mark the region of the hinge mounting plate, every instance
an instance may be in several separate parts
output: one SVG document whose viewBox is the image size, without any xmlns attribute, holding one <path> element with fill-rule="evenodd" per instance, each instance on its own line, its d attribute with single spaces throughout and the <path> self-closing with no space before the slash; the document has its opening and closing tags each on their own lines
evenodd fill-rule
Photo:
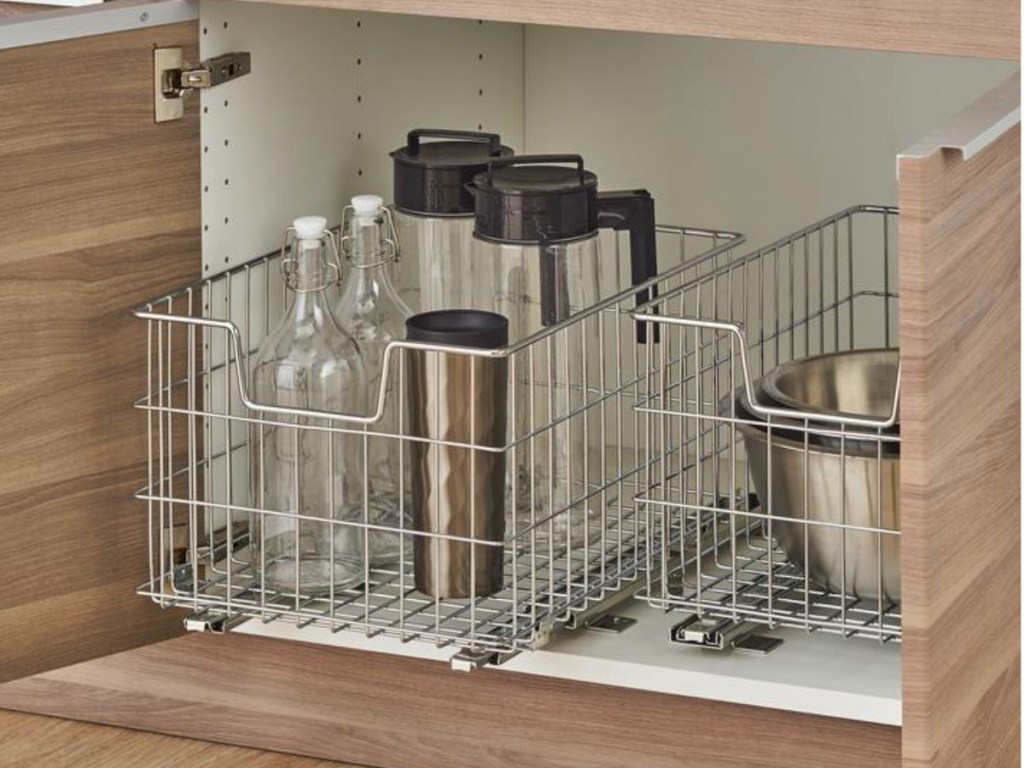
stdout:
<svg viewBox="0 0 1024 768">
<path fill-rule="evenodd" d="M 157 123 L 181 119 L 184 114 L 184 98 L 198 89 L 213 87 L 249 74 L 251 70 L 251 57 L 249 52 L 237 52 L 225 54 L 204 62 L 198 67 L 187 67 L 184 62 L 182 49 L 178 47 L 154 48 L 154 116 Z"/>
</svg>

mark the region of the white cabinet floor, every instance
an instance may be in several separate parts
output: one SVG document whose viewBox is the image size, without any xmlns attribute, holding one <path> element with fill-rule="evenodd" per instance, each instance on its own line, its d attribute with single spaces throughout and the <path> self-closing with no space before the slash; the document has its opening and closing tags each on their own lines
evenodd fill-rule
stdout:
<svg viewBox="0 0 1024 768">
<path fill-rule="evenodd" d="M 785 630 L 766 633 L 786 641 L 765 657 L 684 647 L 668 642 L 669 628 L 682 619 L 684 614 L 659 612 L 636 600 L 619 606 L 615 613 L 636 618 L 638 623 L 619 635 L 585 630 L 557 632 L 544 649 L 520 654 L 496 668 L 503 671 L 538 675 L 891 725 L 901 725 L 901 659 L 899 645 L 881 645 L 872 641 Z M 265 624 L 251 619 L 232 631 L 443 661 L 448 661 L 454 653 L 451 647 L 440 649 L 428 644 L 380 637 L 368 638 L 354 632 L 334 632 L 316 627 L 298 628 L 281 620 Z"/>
</svg>

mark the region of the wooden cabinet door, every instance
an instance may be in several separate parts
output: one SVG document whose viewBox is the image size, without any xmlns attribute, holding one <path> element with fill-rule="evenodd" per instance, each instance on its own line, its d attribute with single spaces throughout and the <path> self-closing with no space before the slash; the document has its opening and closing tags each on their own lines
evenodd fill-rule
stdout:
<svg viewBox="0 0 1024 768">
<path fill-rule="evenodd" d="M 199 125 L 197 99 L 189 103 L 184 120 L 157 125 L 152 114 L 152 47 L 184 46 L 187 60 L 196 61 L 198 33 L 195 21 L 0 51 L 0 517 L 0 682 L 148 643 L 179 633 L 181 619 L 132 594 L 147 572 L 145 508 L 132 494 L 145 480 L 146 432 L 144 416 L 130 406 L 146 385 L 146 338 L 129 309 L 143 300 L 198 277 L 200 213 Z"/>
<path fill-rule="evenodd" d="M 902 515 L 904 768 L 1008 768 L 1019 765 L 1020 691 L 1020 459 L 1019 448 L 1020 397 L 1020 161 L 1019 78 L 1014 78 L 954 119 L 949 127 L 900 157 L 900 265 L 902 381 Z"/>
</svg>

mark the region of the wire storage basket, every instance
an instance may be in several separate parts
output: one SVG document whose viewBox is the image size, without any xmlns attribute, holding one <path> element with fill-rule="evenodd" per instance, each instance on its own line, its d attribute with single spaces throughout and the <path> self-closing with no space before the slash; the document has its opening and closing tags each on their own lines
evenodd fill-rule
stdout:
<svg viewBox="0 0 1024 768">
<path fill-rule="evenodd" d="M 366 414 L 337 414 L 293 408 L 284 413 L 252 400 L 249 361 L 284 312 L 288 301 L 278 255 L 266 256 L 152 301 L 134 311 L 148 326 L 149 388 L 136 405 L 147 413 L 149 442 L 148 479 L 136 495 L 148 505 L 150 578 L 138 590 L 163 606 L 189 609 L 194 627 L 224 627 L 246 619 L 295 623 L 427 642 L 481 654 L 510 653 L 543 645 L 551 628 L 635 582 L 641 576 L 647 542 L 635 501 L 648 474 L 644 420 L 634 412 L 646 344 L 641 342 L 631 314 L 651 293 L 676 290 L 690 262 L 710 256 L 726 261 L 743 238 L 733 233 L 677 227 L 658 227 L 660 274 L 641 286 L 631 286 L 628 260 L 617 236 L 600 278 L 604 299 L 529 337 L 498 349 L 450 348 L 414 340 L 390 343 L 379 392 L 371 392 Z M 289 436 L 296 447 L 307 434 L 325 434 L 355 448 L 357 465 L 382 446 L 402 456 L 399 522 L 390 527 L 371 519 L 368 486 L 349 514 L 317 516 L 313 521 L 336 532 L 363 537 L 382 532 L 399 538 L 399 556 L 390 564 L 364 562 L 361 576 L 350 584 L 317 591 L 268 583 L 266 563 L 251 553 L 268 551 L 249 538 L 264 534 L 271 520 L 308 524 L 308 512 L 261 507 L 263 436 L 267 428 Z M 502 438 L 427 436 L 414 428 L 416 410 L 427 407 L 410 395 L 413 357 L 442 354 L 465 361 L 499 361 L 507 370 L 507 431 Z M 504 468 L 504 535 L 472 529 L 461 534 L 422 529 L 413 520 L 416 449 L 455 453 L 475 469 L 498 459 Z M 466 594 L 428 594 L 417 589 L 417 558 L 429 547 L 460 549 L 472 574 L 482 562 L 498 562 L 498 585 L 470 578 Z M 398 429 L 383 431 L 381 415 L 391 408 L 398 410 Z M 466 502 L 472 517 L 478 489 L 470 487 Z M 293 568 L 298 574 L 300 553 L 296 542 Z"/>
<path fill-rule="evenodd" d="M 899 496 L 897 209 L 864 205 L 847 209 L 746 256 L 726 262 L 712 257 L 692 262 L 679 287 L 634 313 L 639 324 L 660 330 L 660 344 L 644 348 L 637 406 L 650 455 L 637 501 L 645 516 L 647 571 L 642 597 L 654 606 L 692 614 L 679 627 L 697 627 L 684 641 L 715 645 L 736 628 L 761 624 L 893 641 L 900 639 Z"/>
</svg>

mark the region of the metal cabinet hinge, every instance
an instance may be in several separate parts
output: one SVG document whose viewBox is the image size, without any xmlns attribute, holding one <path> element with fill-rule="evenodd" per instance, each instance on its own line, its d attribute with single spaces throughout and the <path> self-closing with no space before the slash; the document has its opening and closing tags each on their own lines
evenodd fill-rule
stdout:
<svg viewBox="0 0 1024 768">
<path fill-rule="evenodd" d="M 154 113 L 156 122 L 165 122 L 179 119 L 184 116 L 184 98 L 196 90 L 213 87 L 249 74 L 251 70 L 251 57 L 249 52 L 235 52 L 222 55 L 201 63 L 199 67 L 188 67 L 184 65 L 182 48 L 178 47 L 154 48 Z"/>
</svg>

